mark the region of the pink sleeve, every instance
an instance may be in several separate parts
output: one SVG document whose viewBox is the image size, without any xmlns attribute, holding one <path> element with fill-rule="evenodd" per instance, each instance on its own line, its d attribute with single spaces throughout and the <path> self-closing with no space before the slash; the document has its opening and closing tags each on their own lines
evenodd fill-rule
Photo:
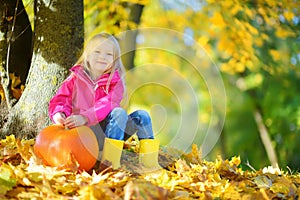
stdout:
<svg viewBox="0 0 300 200">
<path fill-rule="evenodd" d="M 120 102 L 122 101 L 124 91 L 124 87 L 122 81 L 120 81 L 113 85 L 107 95 L 96 101 L 94 107 L 87 110 L 81 113 L 83 115 L 87 117 L 89 121 L 88 126 L 94 125 L 98 123 L 104 119 L 113 109 L 120 106 Z"/>
<path fill-rule="evenodd" d="M 48 110 L 49 116 L 53 122 L 53 115 L 57 113 L 58 112 L 63 112 L 67 117 L 71 115 L 72 111 L 72 94 L 74 83 L 75 76 L 71 75 L 62 83 L 62 84 L 55 95 L 53 97 L 50 101 L 49 104 L 49 108 Z"/>
</svg>

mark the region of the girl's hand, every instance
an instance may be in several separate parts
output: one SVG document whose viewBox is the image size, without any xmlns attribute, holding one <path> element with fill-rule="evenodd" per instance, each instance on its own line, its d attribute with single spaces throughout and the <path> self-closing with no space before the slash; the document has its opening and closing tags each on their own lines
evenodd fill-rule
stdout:
<svg viewBox="0 0 300 200">
<path fill-rule="evenodd" d="M 64 125 L 69 128 L 74 128 L 78 126 L 81 126 L 87 124 L 88 121 L 86 117 L 81 115 L 73 115 L 69 116 L 64 122 Z"/>
<path fill-rule="evenodd" d="M 61 112 L 57 112 L 59 113 L 54 114 L 53 119 L 54 123 L 57 124 L 63 125 L 65 121 L 66 117 L 64 113 Z"/>
</svg>

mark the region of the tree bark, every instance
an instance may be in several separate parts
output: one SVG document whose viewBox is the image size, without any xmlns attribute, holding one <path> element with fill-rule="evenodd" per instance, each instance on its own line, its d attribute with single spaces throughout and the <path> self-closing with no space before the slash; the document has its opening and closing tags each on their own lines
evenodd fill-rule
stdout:
<svg viewBox="0 0 300 200">
<path fill-rule="evenodd" d="M 83 1 L 55 0 L 50 1 L 42 0 L 34 0 L 35 16 L 34 26 L 35 26 L 34 42 L 33 57 L 26 87 L 19 101 L 13 108 L 10 114 L 8 121 L 3 129 L 3 136 L 14 133 L 17 137 L 24 138 L 30 138 L 35 136 L 41 129 L 50 124 L 48 113 L 48 103 L 50 99 L 55 93 L 57 89 L 68 73 L 68 69 L 75 63 L 83 45 L 84 36 L 83 27 Z"/>
</svg>

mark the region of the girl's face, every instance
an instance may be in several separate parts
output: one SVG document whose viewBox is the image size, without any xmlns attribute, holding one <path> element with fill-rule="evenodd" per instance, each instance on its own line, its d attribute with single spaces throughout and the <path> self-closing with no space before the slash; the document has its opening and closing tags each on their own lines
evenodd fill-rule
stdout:
<svg viewBox="0 0 300 200">
<path fill-rule="evenodd" d="M 112 42 L 106 39 L 104 39 L 100 41 L 99 45 L 98 45 L 92 50 L 88 56 L 88 62 L 90 66 L 91 73 L 92 79 L 96 79 L 97 78 L 104 73 L 104 72 L 109 71 L 112 66 L 114 59 L 114 47 Z"/>
</svg>

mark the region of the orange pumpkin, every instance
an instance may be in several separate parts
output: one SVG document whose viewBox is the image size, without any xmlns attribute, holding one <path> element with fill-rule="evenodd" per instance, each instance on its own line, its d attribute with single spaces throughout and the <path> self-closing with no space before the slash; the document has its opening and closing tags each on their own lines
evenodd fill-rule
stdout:
<svg viewBox="0 0 300 200">
<path fill-rule="evenodd" d="M 99 151 L 98 148 L 98 143 L 95 135 L 91 129 L 86 126 L 82 126 L 71 129 L 65 129 L 65 127 L 61 125 L 50 125 L 42 130 L 37 136 L 35 141 L 34 150 L 38 157 L 40 157 L 45 165 L 53 166 L 63 168 L 72 168 L 76 167 L 76 162 L 72 162 L 72 158 L 75 158 L 79 165 L 77 169 L 89 171 L 96 163 Z"/>
</svg>

